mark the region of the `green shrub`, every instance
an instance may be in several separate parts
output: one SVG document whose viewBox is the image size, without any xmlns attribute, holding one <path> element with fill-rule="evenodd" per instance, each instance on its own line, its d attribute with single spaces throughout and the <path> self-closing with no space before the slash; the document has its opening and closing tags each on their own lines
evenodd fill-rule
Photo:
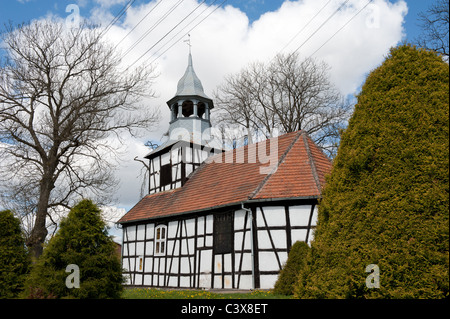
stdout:
<svg viewBox="0 0 450 319">
<path fill-rule="evenodd" d="M 29 270 L 30 260 L 27 250 L 25 246 L 25 241 L 21 229 L 19 220 L 15 218 L 12 212 L 8 210 L 0 211 L 0 298 L 16 298 L 23 288 L 25 277 Z"/>
<path fill-rule="evenodd" d="M 50 240 L 38 262 L 34 265 L 27 283 L 27 289 L 24 297 L 33 298 L 120 298 L 123 289 L 122 285 L 123 281 L 121 263 L 119 258 L 115 252 L 115 246 L 112 240 L 108 235 L 106 225 L 100 216 L 101 212 L 96 205 L 89 200 L 83 200 L 70 211 L 67 217 L 60 224 L 60 228 L 54 237 Z M 71 264 L 79 266 L 80 288 L 67 288 L 66 283 L 67 277 L 73 273 L 66 271 L 66 267 Z"/>
<path fill-rule="evenodd" d="M 298 241 L 293 244 L 289 253 L 288 258 L 284 266 L 279 275 L 274 287 L 274 294 L 292 295 L 294 292 L 294 286 L 297 281 L 297 277 L 302 268 L 306 265 L 306 259 L 310 249 L 308 245 L 304 242 Z"/>
<path fill-rule="evenodd" d="M 319 218 L 308 264 L 300 275 L 296 290 L 296 296 L 302 298 L 439 298 L 448 297 L 449 283 L 449 66 L 434 53 L 406 45 L 392 49 L 384 63 L 369 75 L 363 87 L 353 114 L 345 131 L 319 206 Z M 364 271 L 369 263 L 378 265 L 380 272 L 380 288 L 368 288 L 364 282 L 369 274 Z"/>
</svg>

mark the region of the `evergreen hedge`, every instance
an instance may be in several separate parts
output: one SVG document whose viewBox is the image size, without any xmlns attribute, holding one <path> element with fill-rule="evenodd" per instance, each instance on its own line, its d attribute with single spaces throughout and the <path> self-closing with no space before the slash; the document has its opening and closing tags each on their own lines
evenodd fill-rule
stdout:
<svg viewBox="0 0 450 319">
<path fill-rule="evenodd" d="M 20 225 L 20 221 L 15 217 L 11 211 L 7 210 L 3 211 L 0 211 L 0 298 L 15 298 L 22 291 L 24 282 L 31 262 L 28 252 L 25 245 L 25 240 Z"/>
<path fill-rule="evenodd" d="M 331 174 L 328 178 L 319 207 L 318 223 L 308 264 L 300 274 L 296 289 L 296 296 L 302 298 L 439 298 L 448 297 L 449 291 L 449 66 L 436 54 L 406 44 L 392 49 L 383 64 L 368 76 L 360 94 L 348 127 L 343 134 Z M 376 264 L 380 271 L 380 288 L 367 288 L 365 282 L 368 275 L 364 270 L 368 264 Z"/>
<path fill-rule="evenodd" d="M 115 244 L 107 233 L 107 227 L 101 217 L 101 210 L 89 200 L 84 200 L 71 209 L 67 217 L 60 224 L 59 230 L 44 249 L 43 253 L 31 271 L 24 297 L 29 298 L 120 298 L 123 289 L 122 285 L 123 281 L 121 262 L 115 251 Z M 71 264 L 79 266 L 80 288 L 66 287 L 66 279 L 75 272 L 71 271 L 66 272 L 66 267 Z"/>
<path fill-rule="evenodd" d="M 292 246 L 289 253 L 288 258 L 279 275 L 274 287 L 274 294 L 293 295 L 295 286 L 299 272 L 303 269 L 306 264 L 306 259 L 309 252 L 310 248 L 306 243 L 301 241 L 296 241 Z"/>
</svg>

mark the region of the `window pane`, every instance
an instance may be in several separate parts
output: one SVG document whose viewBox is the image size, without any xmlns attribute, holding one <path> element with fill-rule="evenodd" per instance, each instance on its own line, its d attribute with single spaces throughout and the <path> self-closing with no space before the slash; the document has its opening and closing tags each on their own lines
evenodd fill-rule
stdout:
<svg viewBox="0 0 450 319">
<path fill-rule="evenodd" d="M 156 231 L 156 238 L 157 240 L 160 239 L 160 234 L 161 228 L 157 228 Z"/>
<path fill-rule="evenodd" d="M 156 242 L 156 247 L 155 252 L 157 255 L 160 251 L 160 243 L 158 242 Z"/>
<path fill-rule="evenodd" d="M 161 230 L 162 230 L 161 239 L 165 239 L 166 238 L 165 233 L 166 230 L 165 227 L 162 227 Z"/>
<path fill-rule="evenodd" d="M 165 242 L 161 242 L 161 249 L 160 253 L 165 253 Z"/>
</svg>

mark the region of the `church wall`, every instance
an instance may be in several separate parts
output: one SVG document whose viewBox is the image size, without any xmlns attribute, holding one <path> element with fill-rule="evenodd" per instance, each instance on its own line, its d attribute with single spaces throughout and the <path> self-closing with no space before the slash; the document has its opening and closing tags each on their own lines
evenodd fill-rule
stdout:
<svg viewBox="0 0 450 319">
<path fill-rule="evenodd" d="M 293 243 L 298 240 L 310 242 L 317 219 L 317 209 L 314 202 L 309 201 L 301 205 L 286 204 L 282 205 L 269 204 L 254 206 L 249 209 L 224 210 L 211 213 L 199 214 L 138 224 L 123 226 L 123 268 L 128 270 L 124 273 L 129 276 L 126 285 L 180 288 L 212 288 L 249 289 L 253 288 L 252 265 L 254 265 L 255 287 L 264 289 L 273 288 L 279 272 L 287 259 L 288 252 Z M 228 244 L 214 242 L 215 238 L 228 238 L 228 233 L 220 234 L 219 223 L 214 217 L 220 215 L 231 216 L 231 222 L 222 222 L 223 227 L 232 226 Z M 160 237 L 164 232 L 164 253 L 157 253 L 156 245 L 161 249 L 162 240 L 157 238 L 158 228 Z M 252 241 L 254 246 L 254 253 L 252 258 Z M 254 233 L 250 232 L 253 225 Z"/>
</svg>

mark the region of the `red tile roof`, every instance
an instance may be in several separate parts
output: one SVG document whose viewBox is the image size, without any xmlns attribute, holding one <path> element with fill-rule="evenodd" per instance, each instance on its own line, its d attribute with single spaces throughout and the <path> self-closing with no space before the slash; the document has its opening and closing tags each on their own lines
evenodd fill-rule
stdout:
<svg viewBox="0 0 450 319">
<path fill-rule="evenodd" d="M 210 157 L 191 176 L 183 187 L 173 190 L 148 195 L 143 198 L 127 213 L 118 222 L 123 223 L 199 211 L 241 203 L 267 199 L 317 198 L 321 193 L 321 189 L 325 182 L 325 176 L 331 169 L 331 162 L 306 134 L 302 131 L 297 131 Z"/>
</svg>

